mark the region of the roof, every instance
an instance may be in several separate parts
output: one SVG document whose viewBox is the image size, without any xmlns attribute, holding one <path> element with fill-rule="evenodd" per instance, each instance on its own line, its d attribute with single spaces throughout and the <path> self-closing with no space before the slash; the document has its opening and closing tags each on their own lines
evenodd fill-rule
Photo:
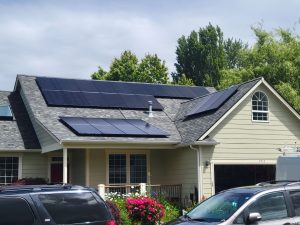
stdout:
<svg viewBox="0 0 300 225">
<path fill-rule="evenodd" d="M 149 117 L 147 110 L 143 109 L 121 109 L 117 108 L 85 107 L 67 106 L 63 105 L 57 106 L 48 106 L 40 88 L 36 81 L 41 77 L 24 75 L 18 75 L 16 85 L 16 91 L 19 86 L 29 111 L 34 116 L 34 120 L 53 140 L 57 144 L 49 145 L 56 149 L 51 149 L 47 151 L 55 150 L 63 143 L 71 143 L 112 144 L 110 143 L 118 144 L 127 143 L 139 145 L 146 144 L 151 147 L 156 144 L 167 145 L 174 145 L 178 144 L 189 145 L 197 143 L 200 140 L 210 140 L 208 134 L 236 107 L 246 98 L 251 91 L 261 84 L 265 84 L 278 98 L 283 103 L 300 119 L 300 116 L 278 95 L 276 91 L 265 82 L 263 78 L 259 78 L 228 88 L 228 91 L 224 90 L 217 92 L 210 88 L 206 88 L 210 93 L 190 100 L 179 98 L 155 96 L 155 98 L 164 110 L 153 111 L 154 117 Z M 61 122 L 61 117 L 100 118 L 104 120 L 109 118 L 125 120 L 130 119 L 135 119 L 142 120 L 159 129 L 167 133 L 167 136 L 128 136 L 100 135 L 96 136 L 80 135 Z M 207 110 L 198 110 L 197 113 L 189 113 L 197 106 L 201 106 L 204 101 L 209 101 L 211 98 L 215 101 L 212 105 L 206 104 Z M 24 146 L 30 135 L 34 137 L 33 145 L 37 147 L 37 141 L 31 125 L 29 133 L 22 135 Z M 82 82 L 82 80 L 66 79 L 62 79 L 63 81 Z M 25 107 L 20 102 L 20 106 L 25 111 Z M 25 120 L 29 123 L 28 114 Z M 14 101 L 21 100 L 20 96 Z M 14 106 L 16 111 L 18 103 Z M 44 152 L 46 150 L 41 142 Z M 149 84 L 141 84 L 145 87 Z M 156 85 L 150 84 L 151 88 Z M 93 82 L 88 79 L 88 83 Z M 120 84 L 120 82 L 115 82 L 115 84 Z M 217 97 L 221 95 L 221 100 Z M 130 83 L 123 82 L 125 85 Z M 94 81 L 98 83 L 102 81 Z M 69 88 L 73 88 L 72 84 Z M 214 144 L 210 142 L 207 144 Z"/>
<path fill-rule="evenodd" d="M 182 102 L 186 101 L 186 99 L 166 98 L 156 97 L 156 100 L 164 107 L 163 111 L 153 111 L 154 117 L 150 118 L 145 110 L 117 109 L 90 108 L 68 107 L 54 107 L 56 106 L 49 107 L 46 103 L 41 91 L 36 81 L 37 76 L 18 75 L 17 81 L 19 83 L 30 108 L 37 122 L 42 125 L 47 132 L 59 143 L 65 141 L 80 141 L 84 142 L 95 141 L 130 142 L 134 143 L 137 142 L 158 143 L 156 142 L 165 143 L 181 143 L 181 137 L 174 122 L 175 115 L 176 115 Z M 108 137 L 102 136 L 98 137 L 92 136 L 79 136 L 72 132 L 70 129 L 60 122 L 60 118 L 65 116 L 78 117 L 105 118 L 132 119 L 140 119 L 164 131 L 170 135 L 166 137 Z"/>
<path fill-rule="evenodd" d="M 13 120 L 0 120 L 0 150 L 19 150 L 36 149 L 40 149 L 40 145 L 33 128 L 25 107 L 21 98 L 18 92 L 8 92 L 0 91 L 0 105 L 10 105 L 13 115 Z"/>
<path fill-rule="evenodd" d="M 202 96 L 182 103 L 180 108 L 175 118 L 175 123 L 180 134 L 182 138 L 182 144 L 192 144 L 196 141 L 218 121 L 224 116 L 226 112 L 232 108 L 245 94 L 261 80 L 261 78 L 253 80 L 243 83 L 239 85 L 236 92 L 222 105 L 216 110 L 207 112 L 197 115 L 189 117 L 186 117 L 186 115 L 204 100 L 206 96 Z M 213 95 L 214 93 L 208 94 Z"/>
</svg>

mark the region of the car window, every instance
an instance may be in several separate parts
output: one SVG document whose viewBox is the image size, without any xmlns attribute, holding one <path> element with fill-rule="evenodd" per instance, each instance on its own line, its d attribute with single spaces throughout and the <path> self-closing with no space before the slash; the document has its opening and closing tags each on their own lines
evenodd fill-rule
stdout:
<svg viewBox="0 0 300 225">
<path fill-rule="evenodd" d="M 38 197 L 41 202 L 52 218 L 56 224 L 85 224 L 89 223 L 98 224 L 95 222 L 101 222 L 109 219 L 110 217 L 109 211 L 108 211 L 103 202 L 98 202 L 93 195 L 89 192 L 84 192 L 82 193 L 66 193 L 44 194 L 40 194 Z"/>
<path fill-rule="evenodd" d="M 15 198 L 12 197 L 8 198 L 0 198 L 0 224 L 3 225 L 31 225 L 33 224 L 35 219 L 32 211 L 26 200 L 25 200 L 21 198 Z"/>
<path fill-rule="evenodd" d="M 296 217 L 297 216 L 300 216 L 300 191 L 292 191 L 291 190 L 290 195 L 292 202 L 295 212 Z"/>
<path fill-rule="evenodd" d="M 265 195 L 258 199 L 253 203 L 249 206 L 249 213 L 253 212 L 257 212 L 260 213 L 262 218 L 261 221 L 272 220 L 280 219 L 285 218 L 288 216 L 287 211 L 287 209 L 283 193 L 281 192 L 278 192 L 274 193 Z"/>
<path fill-rule="evenodd" d="M 244 203 L 250 199 L 253 194 L 247 192 L 243 193 L 239 192 L 224 192 L 213 196 L 200 204 L 195 208 L 187 214 L 190 219 L 197 220 L 201 220 L 209 222 L 214 222 L 225 221 L 235 213 Z"/>
</svg>

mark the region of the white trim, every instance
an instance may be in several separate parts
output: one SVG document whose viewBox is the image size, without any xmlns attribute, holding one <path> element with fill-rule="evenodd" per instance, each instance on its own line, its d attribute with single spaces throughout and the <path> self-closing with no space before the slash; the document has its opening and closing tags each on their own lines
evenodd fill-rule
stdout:
<svg viewBox="0 0 300 225">
<path fill-rule="evenodd" d="M 68 150 L 67 148 L 63 148 L 63 183 L 66 184 L 68 183 Z"/>
<path fill-rule="evenodd" d="M 151 182 L 150 181 L 150 174 L 151 176 L 150 169 L 150 151 L 146 150 L 122 150 L 106 149 L 105 152 L 106 155 L 105 159 L 106 157 L 105 165 L 106 163 L 105 169 L 106 167 L 106 184 L 109 185 L 109 155 L 112 154 L 125 154 L 126 156 L 126 184 L 130 184 L 130 155 L 133 154 L 141 154 L 146 155 L 147 171 L 147 183 Z"/>
<path fill-rule="evenodd" d="M 260 159 L 256 160 L 211 160 L 210 164 L 211 178 L 211 192 L 213 196 L 215 193 L 215 179 L 214 166 L 217 165 L 276 165 L 277 160 L 265 160 Z"/>
<path fill-rule="evenodd" d="M 270 103 L 268 95 L 263 91 L 259 89 L 257 90 L 252 94 L 251 101 L 251 119 L 253 123 L 269 123 L 270 121 L 270 112 L 269 107 L 270 109 Z M 266 97 L 267 99 L 268 109 L 267 111 L 259 110 L 253 110 L 253 98 L 256 93 L 257 93 L 259 92 L 263 93 Z M 267 115 L 267 120 L 254 120 L 253 117 L 253 113 L 266 113 Z"/>
<path fill-rule="evenodd" d="M 261 79 L 258 83 L 251 88 L 239 101 L 224 114 L 217 122 L 202 135 L 199 139 L 201 141 L 213 130 L 227 117 L 230 113 L 234 110 L 249 96 L 263 81 L 263 79 Z"/>
</svg>

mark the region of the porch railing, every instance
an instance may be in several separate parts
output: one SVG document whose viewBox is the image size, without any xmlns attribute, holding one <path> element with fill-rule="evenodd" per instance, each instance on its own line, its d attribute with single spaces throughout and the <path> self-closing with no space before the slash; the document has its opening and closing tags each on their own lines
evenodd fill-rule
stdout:
<svg viewBox="0 0 300 225">
<path fill-rule="evenodd" d="M 147 194 L 153 196 L 162 196 L 170 201 L 174 202 L 175 203 L 180 204 L 182 199 L 181 192 L 182 194 L 182 185 L 180 184 L 173 184 L 167 185 L 157 184 L 153 185 L 142 183 L 140 184 L 118 185 L 109 185 L 99 184 L 98 186 L 98 190 L 101 197 L 105 199 L 105 195 L 111 193 L 116 193 L 123 194 L 134 193 Z"/>
</svg>

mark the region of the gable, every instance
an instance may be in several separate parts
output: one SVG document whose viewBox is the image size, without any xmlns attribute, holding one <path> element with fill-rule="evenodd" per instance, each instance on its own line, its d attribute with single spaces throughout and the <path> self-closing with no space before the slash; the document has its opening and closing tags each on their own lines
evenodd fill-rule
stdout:
<svg viewBox="0 0 300 225">
<path fill-rule="evenodd" d="M 284 145 L 293 146 L 300 141 L 300 121 L 286 106 L 269 88 L 262 83 L 258 87 L 251 91 L 247 97 L 209 134 L 209 136 L 220 143 L 216 148 L 218 153 L 218 149 L 229 153 L 238 151 L 242 153 L 251 150 L 252 153 L 258 152 L 256 153 L 274 154 L 278 154 L 277 149 L 283 147 Z M 269 102 L 269 122 L 258 122 L 252 121 L 252 95 L 257 91 L 262 91 L 267 95 Z"/>
</svg>

